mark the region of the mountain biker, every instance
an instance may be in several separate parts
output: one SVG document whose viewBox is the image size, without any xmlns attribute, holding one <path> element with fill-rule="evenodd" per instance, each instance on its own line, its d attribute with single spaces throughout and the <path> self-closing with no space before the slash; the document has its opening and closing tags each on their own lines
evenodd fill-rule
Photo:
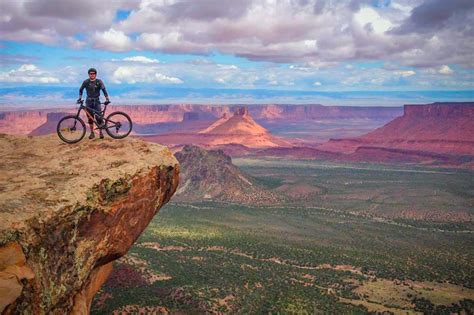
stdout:
<svg viewBox="0 0 474 315">
<path fill-rule="evenodd" d="M 109 97 L 104 84 L 102 80 L 96 78 L 97 72 L 96 68 L 90 68 L 88 71 L 89 79 L 84 80 L 79 90 L 79 97 L 76 103 L 80 103 L 82 98 L 83 90 L 86 89 L 87 94 L 86 105 L 86 111 L 91 115 L 88 115 L 88 122 L 90 127 L 91 133 L 89 139 L 95 138 L 93 121 L 92 118 L 94 116 L 94 112 L 87 110 L 88 109 L 93 109 L 100 112 L 101 111 L 100 100 L 100 91 L 101 89 L 106 99 L 105 105 L 106 104 L 110 103 Z M 97 122 L 100 126 L 103 122 L 101 115 L 97 115 Z M 100 139 L 104 138 L 102 131 L 102 129 L 99 129 L 100 135 Z"/>
</svg>

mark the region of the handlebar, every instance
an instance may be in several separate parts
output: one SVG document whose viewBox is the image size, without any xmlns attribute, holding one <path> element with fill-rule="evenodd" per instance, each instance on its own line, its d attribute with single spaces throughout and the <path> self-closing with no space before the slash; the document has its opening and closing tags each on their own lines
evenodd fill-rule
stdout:
<svg viewBox="0 0 474 315">
<path fill-rule="evenodd" d="M 80 104 L 82 107 L 84 103 L 84 100 L 79 100 L 75 102 L 77 103 L 75 104 Z M 106 106 L 111 103 L 110 101 L 106 101 L 102 103 L 100 102 L 98 102 L 102 105 L 105 105 Z"/>
</svg>

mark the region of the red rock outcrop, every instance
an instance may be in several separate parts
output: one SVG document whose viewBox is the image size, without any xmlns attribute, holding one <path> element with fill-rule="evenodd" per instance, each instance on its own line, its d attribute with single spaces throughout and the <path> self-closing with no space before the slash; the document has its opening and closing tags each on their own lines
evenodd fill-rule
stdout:
<svg viewBox="0 0 474 315">
<path fill-rule="evenodd" d="M 179 164 L 167 148 L 135 139 L 94 141 L 83 141 L 76 145 L 67 145 L 60 142 L 56 135 L 33 137 L 0 135 L 0 151 L 2 160 L 0 190 L 0 284 L 13 290 L 8 298 L 0 297 L 0 309 L 5 314 L 87 314 L 93 297 L 110 272 L 112 262 L 125 254 L 162 206 L 167 203 L 177 188 L 179 175 Z"/>
<path fill-rule="evenodd" d="M 274 136 L 266 129 L 253 120 L 246 107 L 237 107 L 235 113 L 229 116 L 225 113 L 219 119 L 203 130 L 198 132 L 186 133 L 171 133 L 152 136 L 142 138 L 148 141 L 161 143 L 168 145 L 198 145 L 208 147 L 219 146 L 233 144 L 242 145 L 249 148 L 261 148 L 285 146 L 290 147 L 290 143 L 278 137 Z"/>
<path fill-rule="evenodd" d="M 257 123 L 250 115 L 247 107 L 237 108 L 231 117 L 224 116 L 207 128 L 198 133 L 209 137 L 207 144 L 214 145 L 230 144 L 231 143 L 244 145 L 251 148 L 262 147 L 268 147 L 291 146 L 290 143 L 280 138 L 274 136 L 266 129 Z"/>
<path fill-rule="evenodd" d="M 317 148 L 337 152 L 352 153 L 357 151 L 360 147 L 383 148 L 410 150 L 421 152 L 428 152 L 459 155 L 474 155 L 474 102 L 464 103 L 436 103 L 424 105 L 405 105 L 403 116 L 396 118 L 382 127 L 358 138 L 346 139 L 333 139 Z"/>
<path fill-rule="evenodd" d="M 277 123 L 284 123 L 290 121 L 308 121 L 324 119 L 366 119 L 379 120 L 385 122 L 402 114 L 401 107 L 362 107 L 340 106 L 324 106 L 315 104 L 303 105 L 248 105 L 249 114 L 258 121 L 269 121 Z M 131 117 L 136 127 L 146 129 L 145 133 L 157 133 L 162 130 L 155 124 L 187 122 L 189 124 L 179 127 L 183 130 L 191 126 L 189 122 L 200 123 L 214 121 L 225 114 L 229 117 L 240 107 L 235 105 L 191 105 L 187 104 L 165 105 L 149 105 L 117 106 L 112 104 L 109 110 L 118 110 L 127 112 Z M 76 106 L 72 106 L 62 108 L 21 111 L 12 111 L 0 113 L 0 133 L 17 134 L 28 134 L 37 128 L 41 131 L 51 132 L 51 128 L 41 130 L 40 125 L 47 123 L 46 114 L 53 112 L 75 112 Z M 35 135 L 44 134 L 36 131 Z"/>
<path fill-rule="evenodd" d="M 41 111 L 31 110 L 29 111 L 6 112 L 0 113 L 0 133 L 17 134 L 28 134 L 35 129 L 47 121 L 47 111 Z"/>
<path fill-rule="evenodd" d="M 183 171 L 180 175 L 181 186 L 176 193 L 176 200 L 185 201 L 200 201 L 208 199 L 237 203 L 256 204 L 274 204 L 282 200 L 278 196 L 257 183 L 256 181 L 242 171 L 232 163 L 232 158 L 220 150 L 205 150 L 196 146 L 185 146 L 183 149 L 175 154 L 182 167 Z"/>
<path fill-rule="evenodd" d="M 325 106 L 317 104 L 297 105 L 261 105 L 249 106 L 249 112 L 256 120 L 281 121 L 295 121 L 308 120 L 331 119 L 376 119 L 388 121 L 402 114 L 402 110 L 401 107 L 393 107 L 371 106 L 364 107 L 354 106 Z"/>
</svg>

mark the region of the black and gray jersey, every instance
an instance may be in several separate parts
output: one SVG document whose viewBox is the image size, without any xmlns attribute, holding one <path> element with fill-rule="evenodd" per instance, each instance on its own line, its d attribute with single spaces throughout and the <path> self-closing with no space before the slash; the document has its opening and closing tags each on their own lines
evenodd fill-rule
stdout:
<svg viewBox="0 0 474 315">
<path fill-rule="evenodd" d="M 102 80 L 98 79 L 97 79 L 93 81 L 89 79 L 85 79 L 87 80 L 84 80 L 80 88 L 79 92 L 79 96 L 81 99 L 83 92 L 83 90 L 86 89 L 87 97 L 90 98 L 99 98 L 100 96 L 100 90 L 102 90 L 105 97 L 109 97 L 105 86 Z"/>
</svg>

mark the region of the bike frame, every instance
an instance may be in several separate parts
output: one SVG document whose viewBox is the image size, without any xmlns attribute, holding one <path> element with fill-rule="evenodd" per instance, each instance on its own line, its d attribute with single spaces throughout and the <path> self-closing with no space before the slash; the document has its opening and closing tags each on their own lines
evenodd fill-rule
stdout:
<svg viewBox="0 0 474 315">
<path fill-rule="evenodd" d="M 105 119 L 105 114 L 107 107 L 108 103 L 100 103 L 98 104 L 104 105 L 104 109 L 102 111 L 98 111 L 94 109 L 90 108 L 88 108 L 82 104 L 85 102 L 81 100 L 80 105 L 78 111 L 76 115 L 77 118 L 80 118 L 80 114 L 81 110 L 84 110 L 87 116 L 88 117 L 92 119 L 94 124 L 96 125 L 97 129 L 105 129 L 105 127 L 101 128 L 98 124 L 95 118 L 95 115 L 101 115 L 104 123 L 103 125 L 105 126 L 107 122 L 111 121 L 106 118 Z M 91 111 L 94 113 L 94 117 L 91 117 L 91 114 L 88 112 Z"/>
</svg>

